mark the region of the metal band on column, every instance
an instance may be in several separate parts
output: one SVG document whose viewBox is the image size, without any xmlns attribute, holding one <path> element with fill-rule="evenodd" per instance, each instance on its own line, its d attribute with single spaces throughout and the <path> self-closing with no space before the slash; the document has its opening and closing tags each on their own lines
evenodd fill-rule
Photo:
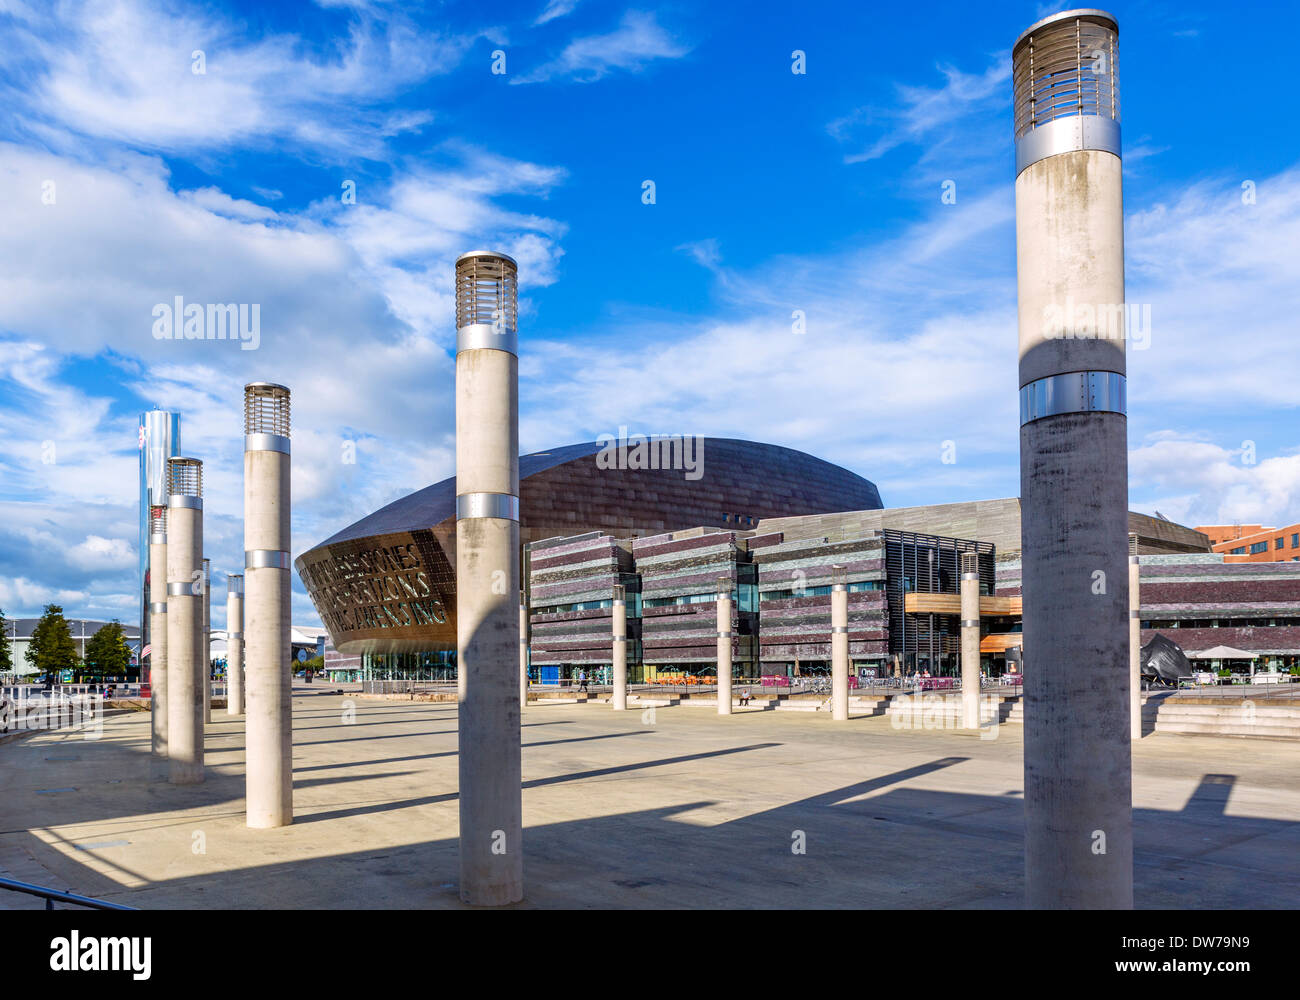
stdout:
<svg viewBox="0 0 1300 1000">
<path fill-rule="evenodd" d="M 245 550 L 245 569 L 253 569 L 268 568 L 288 570 L 291 566 L 289 553 L 282 550 Z"/>
<path fill-rule="evenodd" d="M 245 451 L 273 451 L 288 455 L 291 454 L 291 440 L 288 436 L 271 433 L 250 433 L 245 435 Z"/>
<path fill-rule="evenodd" d="M 519 521 L 519 501 L 517 496 L 499 493 L 469 493 L 456 496 L 456 520 L 474 518 L 494 518 L 515 521 Z"/>
<path fill-rule="evenodd" d="M 496 327 L 490 324 L 474 324 L 457 329 L 457 353 L 469 350 L 500 350 L 517 356 L 517 331 L 504 327 Z"/>
<path fill-rule="evenodd" d="M 1053 375 L 1038 379 L 1023 386 L 1019 392 L 1021 425 L 1049 416 L 1071 413 L 1098 411 L 1126 414 L 1126 377 L 1117 373 L 1104 371 L 1084 371 Z"/>
<path fill-rule="evenodd" d="M 150 602 L 149 607 L 150 614 L 167 614 L 167 604 L 164 602 Z"/>
</svg>

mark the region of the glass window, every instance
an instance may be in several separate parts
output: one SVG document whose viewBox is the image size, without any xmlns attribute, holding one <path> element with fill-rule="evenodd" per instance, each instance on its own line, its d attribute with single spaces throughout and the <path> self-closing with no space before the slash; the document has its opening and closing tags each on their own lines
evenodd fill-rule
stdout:
<svg viewBox="0 0 1300 1000">
<path fill-rule="evenodd" d="M 1284 548 L 1284 537 L 1277 537 L 1275 540 L 1275 550 L 1279 550 Z"/>
<path fill-rule="evenodd" d="M 1240 555 L 1246 553 L 1246 549 L 1243 545 L 1242 547 L 1238 547 L 1231 550 L 1229 554 Z"/>
<path fill-rule="evenodd" d="M 766 601 L 782 600 L 798 597 L 821 596 L 830 594 L 832 590 L 831 584 L 805 588 L 797 593 L 791 589 L 771 590 L 762 592 L 760 599 Z M 861 592 L 883 590 L 883 581 L 859 581 L 847 583 L 846 592 Z"/>
<path fill-rule="evenodd" d="M 1250 546 L 1250 554 L 1256 554 L 1266 552 L 1268 548 L 1267 542 L 1260 542 L 1254 543 Z"/>
<path fill-rule="evenodd" d="M 1300 532 L 1296 533 L 1293 533 L 1291 537 L 1291 548 L 1300 548 Z"/>
</svg>

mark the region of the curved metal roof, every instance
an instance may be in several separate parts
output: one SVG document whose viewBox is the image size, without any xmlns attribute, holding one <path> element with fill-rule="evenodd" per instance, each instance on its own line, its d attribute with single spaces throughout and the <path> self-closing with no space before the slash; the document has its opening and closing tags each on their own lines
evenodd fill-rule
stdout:
<svg viewBox="0 0 1300 1000">
<path fill-rule="evenodd" d="M 408 531 L 414 526 L 429 527 L 455 515 L 456 478 L 453 476 L 394 501 L 347 527 L 320 543 L 317 547 L 368 536 Z M 601 448 L 595 441 L 524 455 L 519 458 L 519 480 L 577 458 L 597 453 Z"/>
<path fill-rule="evenodd" d="M 396 500 L 350 525 L 312 548 L 317 549 L 345 541 L 430 527 L 455 516 L 456 478 L 453 476 Z M 519 460 L 519 477 L 522 491 L 524 479 L 572 461 L 599 453 L 604 445 L 594 441 L 574 444 L 521 456 Z M 848 471 L 794 449 L 733 439 L 705 437 L 705 446 L 715 443 L 757 449 L 762 453 L 785 452 L 811 462 L 818 463 L 861 482 L 865 490 L 876 497 L 875 508 L 880 505 L 874 484 Z M 754 474 L 761 477 L 762 471 L 756 468 Z M 708 489 L 707 480 L 700 485 Z"/>
</svg>

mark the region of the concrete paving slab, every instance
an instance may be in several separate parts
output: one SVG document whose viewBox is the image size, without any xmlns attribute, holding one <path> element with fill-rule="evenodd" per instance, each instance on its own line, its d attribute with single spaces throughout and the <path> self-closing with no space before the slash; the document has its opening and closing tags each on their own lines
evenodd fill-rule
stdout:
<svg viewBox="0 0 1300 1000">
<path fill-rule="evenodd" d="M 617 713 L 604 704 L 543 703 L 524 711 L 525 907 L 833 907 L 1016 908 L 1023 900 L 1023 775 L 1021 726 L 1002 725 L 993 740 L 952 729 L 898 730 L 885 716 L 835 723 L 827 713 L 742 712 L 726 718 L 677 706 Z M 294 689 L 295 823 L 282 829 L 250 830 L 244 826 L 244 720 L 217 714 L 206 736 L 207 781 L 194 787 L 171 786 L 150 771 L 148 714 L 109 715 L 97 741 L 66 733 L 39 733 L 0 746 L 0 870 L 11 877 L 147 908 L 458 908 L 456 704 L 377 700 L 300 687 Z M 1142 908 L 1300 907 L 1300 787 L 1292 744 L 1153 733 L 1134 749 L 1137 904 Z M 3 892 L 0 908 L 39 908 L 39 902 Z"/>
</svg>

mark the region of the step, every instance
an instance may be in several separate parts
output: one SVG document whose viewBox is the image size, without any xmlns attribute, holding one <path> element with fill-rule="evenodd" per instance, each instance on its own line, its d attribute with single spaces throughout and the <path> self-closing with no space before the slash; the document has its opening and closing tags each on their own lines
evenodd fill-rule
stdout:
<svg viewBox="0 0 1300 1000">
<path fill-rule="evenodd" d="M 1258 737 L 1292 739 L 1300 739 L 1300 727 L 1267 725 L 1236 725 L 1224 723 L 1169 721 L 1157 720 L 1153 732 L 1192 735 L 1209 735 L 1243 737 Z"/>
<path fill-rule="evenodd" d="M 1266 719 L 1277 720 L 1281 725 L 1288 720 L 1300 725 L 1300 707 L 1293 708 L 1270 706 L 1251 702 L 1244 705 L 1240 703 L 1232 705 L 1193 705 L 1185 703 L 1174 703 L 1161 706 L 1159 712 L 1161 717 L 1241 718 L 1249 715 L 1257 719 Z"/>
</svg>

